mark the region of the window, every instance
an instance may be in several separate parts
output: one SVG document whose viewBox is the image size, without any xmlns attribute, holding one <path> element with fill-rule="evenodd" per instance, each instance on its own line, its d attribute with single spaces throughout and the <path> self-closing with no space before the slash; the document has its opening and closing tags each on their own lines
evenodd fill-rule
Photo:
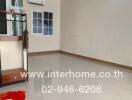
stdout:
<svg viewBox="0 0 132 100">
<path fill-rule="evenodd" d="M 42 33 L 42 13 L 34 12 L 33 15 L 33 32 L 36 33 Z"/>
<path fill-rule="evenodd" d="M 23 7 L 23 0 L 11 0 L 11 6 L 16 7 Z"/>
<path fill-rule="evenodd" d="M 21 16 L 19 15 L 13 16 L 15 15 L 9 14 L 0 14 L 0 29 L 2 29 L 0 33 L 0 35 L 21 35 L 22 33 L 22 23 L 19 21 L 10 21 L 13 20 L 22 20 Z M 0 0 L 0 9 L 4 11 L 7 9 L 5 8 L 10 9 L 11 9 L 17 12 L 21 12 L 23 8 L 23 0 Z"/>
<path fill-rule="evenodd" d="M 44 13 L 38 12 L 33 12 L 33 33 L 47 35 L 53 35 L 53 13 L 49 12 L 42 12 Z"/>
<path fill-rule="evenodd" d="M 15 5 L 16 0 L 11 0 L 12 6 L 16 6 Z"/>
</svg>

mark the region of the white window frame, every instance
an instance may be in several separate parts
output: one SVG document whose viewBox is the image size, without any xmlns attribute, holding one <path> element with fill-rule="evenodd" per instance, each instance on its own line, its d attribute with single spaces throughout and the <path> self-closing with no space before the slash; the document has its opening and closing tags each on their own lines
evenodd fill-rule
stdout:
<svg viewBox="0 0 132 100">
<path fill-rule="evenodd" d="M 32 31 L 31 31 L 33 35 L 37 35 L 48 36 L 53 36 L 54 34 L 54 26 L 53 24 L 52 31 L 52 35 L 46 34 L 48 35 L 44 34 L 43 30 L 44 31 L 43 29 L 44 27 L 43 23 L 44 19 L 44 14 L 43 13 L 46 12 L 50 12 L 52 11 L 44 11 L 32 10 L 31 13 L 31 25 L 32 23 L 31 28 Z M 42 28 L 42 33 L 34 33 L 33 30 L 33 12 L 42 13 Z M 54 16 L 53 19 L 51 20 L 54 20 Z M 53 13 L 54 12 L 52 12 L 52 13 Z"/>
<path fill-rule="evenodd" d="M 42 13 L 42 11 L 32 11 L 31 14 L 32 18 L 31 16 L 32 24 L 31 22 L 32 26 L 31 24 L 32 29 L 31 27 L 32 31 L 32 33 L 35 35 L 43 35 L 43 31 L 42 33 L 34 33 L 33 28 L 33 20 L 34 16 L 33 18 L 33 12 Z M 43 18 L 43 13 L 42 16 Z"/>
</svg>

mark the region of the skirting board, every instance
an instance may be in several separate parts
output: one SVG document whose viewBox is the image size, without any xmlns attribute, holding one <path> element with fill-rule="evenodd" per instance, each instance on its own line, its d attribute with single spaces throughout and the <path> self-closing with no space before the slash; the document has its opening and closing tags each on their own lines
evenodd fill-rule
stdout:
<svg viewBox="0 0 132 100">
<path fill-rule="evenodd" d="M 55 54 L 61 52 L 58 50 L 54 50 L 52 51 L 48 51 L 36 52 L 32 52 L 28 53 L 28 56 L 33 56 L 44 55 Z"/>
<path fill-rule="evenodd" d="M 132 71 L 132 67 L 131 66 L 123 65 L 111 62 L 102 60 L 96 58 L 88 57 L 77 54 L 72 53 L 64 51 L 60 51 L 60 53 L 62 53 L 75 56 L 81 58 L 88 60 L 92 60 L 93 61 L 102 63 L 112 65 L 112 66 L 124 69 L 131 71 Z"/>
<path fill-rule="evenodd" d="M 82 58 L 88 60 L 92 60 L 93 61 L 102 63 L 111 65 L 115 67 L 121 68 L 132 71 L 132 67 L 131 66 L 123 65 L 111 62 L 102 60 L 96 58 L 88 57 L 77 54 L 72 53 L 60 50 L 53 50 L 55 51 L 50 51 L 38 52 L 34 52 L 28 53 L 29 56 L 33 56 L 44 55 L 54 54 L 61 53 L 70 55 L 75 56 L 79 58 Z"/>
</svg>

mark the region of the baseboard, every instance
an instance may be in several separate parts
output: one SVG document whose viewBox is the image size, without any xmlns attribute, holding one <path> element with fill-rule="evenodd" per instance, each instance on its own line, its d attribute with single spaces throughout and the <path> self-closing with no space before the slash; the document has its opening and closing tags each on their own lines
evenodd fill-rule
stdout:
<svg viewBox="0 0 132 100">
<path fill-rule="evenodd" d="M 99 62 L 106 64 L 112 65 L 112 66 L 116 67 L 121 68 L 132 71 L 132 67 L 131 66 L 123 65 L 111 62 L 98 59 L 90 57 L 88 57 L 77 54 L 64 51 L 62 51 L 62 50 L 58 52 L 62 53 L 75 56 L 81 58 L 94 61 Z"/>
<path fill-rule="evenodd" d="M 54 50 L 52 51 L 46 51 L 36 52 L 32 52 L 28 53 L 28 56 L 33 56 L 44 55 L 55 54 L 61 52 L 58 50 Z"/>
<path fill-rule="evenodd" d="M 68 52 L 67 51 L 59 50 L 54 50 L 52 51 L 48 51 L 38 52 L 34 52 L 28 53 L 29 56 L 33 56 L 44 55 L 54 54 L 61 53 L 70 55 L 74 56 L 85 59 L 94 61 L 99 62 L 106 64 L 112 65 L 112 66 L 125 69 L 132 71 L 132 67 L 130 66 L 119 64 L 107 61 L 98 59 L 96 58 L 88 57 L 77 54 Z"/>
</svg>

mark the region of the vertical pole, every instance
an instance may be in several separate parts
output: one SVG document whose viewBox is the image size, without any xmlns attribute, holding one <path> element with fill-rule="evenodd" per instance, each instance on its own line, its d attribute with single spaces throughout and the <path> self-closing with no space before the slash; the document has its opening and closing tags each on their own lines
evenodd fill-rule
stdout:
<svg viewBox="0 0 132 100">
<path fill-rule="evenodd" d="M 1 61 L 1 50 L 0 52 L 0 87 L 2 87 L 2 67 L 1 64 L 2 66 Z"/>
<path fill-rule="evenodd" d="M 24 50 L 23 46 L 24 40 L 24 32 L 22 28 L 22 39 L 23 37 L 22 42 L 22 66 L 24 70 Z M 22 20 L 23 20 L 23 16 L 21 16 L 22 18 L 20 21 L 21 21 L 22 25 L 22 26 L 23 27 L 23 23 Z"/>
<path fill-rule="evenodd" d="M 27 24 L 27 15 L 24 15 L 25 19 L 24 25 L 25 23 L 25 28 L 23 32 L 23 41 L 22 39 L 23 45 L 23 59 L 24 63 L 23 61 L 24 65 L 24 70 L 26 68 L 27 73 L 28 71 L 28 37 Z M 27 82 L 28 80 L 28 75 L 27 77 Z"/>
<path fill-rule="evenodd" d="M 27 73 L 29 69 L 28 68 L 28 31 L 27 26 L 28 28 L 27 23 L 27 15 L 25 16 L 26 18 L 26 32 L 27 30 L 26 35 L 26 45 L 27 57 Z M 29 78 L 27 75 L 27 82 Z"/>
</svg>

